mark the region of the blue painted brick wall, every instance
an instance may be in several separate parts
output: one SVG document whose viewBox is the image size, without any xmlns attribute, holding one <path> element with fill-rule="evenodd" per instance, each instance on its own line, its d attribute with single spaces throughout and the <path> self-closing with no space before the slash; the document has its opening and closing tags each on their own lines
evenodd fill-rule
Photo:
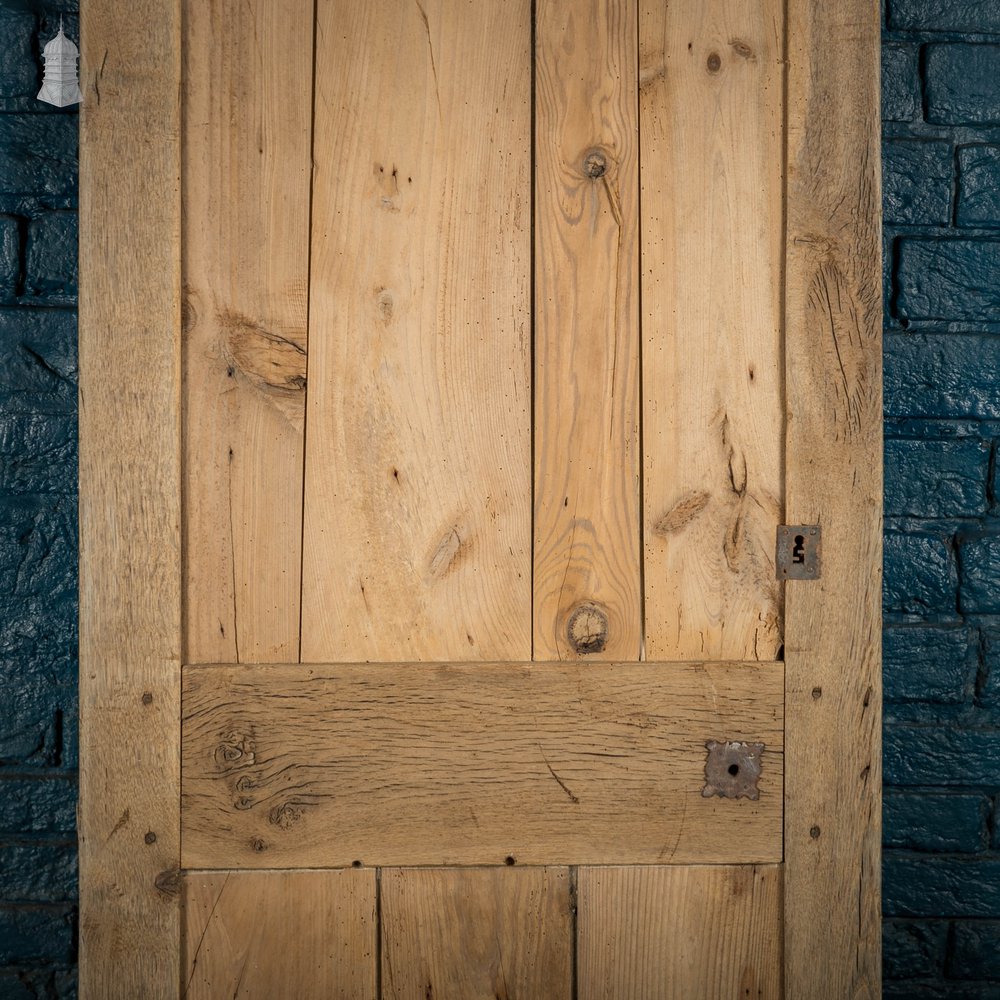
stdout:
<svg viewBox="0 0 1000 1000">
<path fill-rule="evenodd" d="M 62 7 L 68 33 L 78 39 L 78 21 L 73 4 L 45 2 L 45 16 L 30 4 L 0 0 L 0 595 L 0 846 L 0 1000 L 34 997 L 67 998 L 76 996 L 76 852 L 75 848 L 76 770 L 76 434 L 77 110 L 58 111 L 38 102 L 40 47 L 58 27 L 53 15 Z"/>
<path fill-rule="evenodd" d="M 1000 1000 L 1000 466 L 996 456 L 1000 436 L 1000 0 L 887 0 L 883 52 L 886 267 L 886 645 L 885 971 L 887 1000 Z M 36 103 L 39 43 L 53 30 L 52 14 L 65 11 L 69 33 L 78 38 L 76 0 L 47 0 L 44 18 L 27 0 L 0 0 L 0 574 L 5 595 L 0 618 L 0 999 L 75 995 L 75 696 L 76 276 L 76 115 Z"/>
<path fill-rule="evenodd" d="M 1000 0 L 887 0 L 883 42 L 883 154 L 886 299 L 886 522 L 885 649 L 884 967 L 886 1000 L 1000 1000 L 1000 483 L 996 450 L 1000 441 Z"/>
</svg>

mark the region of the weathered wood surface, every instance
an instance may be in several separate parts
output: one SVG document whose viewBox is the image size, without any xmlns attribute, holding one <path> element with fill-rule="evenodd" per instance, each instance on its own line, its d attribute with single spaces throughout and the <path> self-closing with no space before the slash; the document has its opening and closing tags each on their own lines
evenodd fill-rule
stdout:
<svg viewBox="0 0 1000 1000">
<path fill-rule="evenodd" d="M 820 580 L 786 584 L 786 703 L 787 721 L 785 921 L 786 990 L 789 997 L 876 997 L 880 995 L 881 676 L 880 666 L 882 431 L 879 116 L 879 4 L 873 0 L 846 0 L 836 4 L 792 3 L 789 8 L 787 304 L 787 522 L 823 526 L 823 571 Z"/>
<path fill-rule="evenodd" d="M 387 1000 L 463 1000 L 500 997 L 521 1000 L 572 1000 L 573 918 L 569 871 L 564 868 L 533 868 L 527 869 L 391 869 L 381 872 L 382 966 L 382 996 Z"/>
<path fill-rule="evenodd" d="M 371 1000 L 376 995 L 377 965 L 376 874 L 373 870 L 347 870 L 339 871 L 254 872 L 236 871 L 189 872 L 184 875 L 184 1000 L 279 1000 Z"/>
<path fill-rule="evenodd" d="M 721 866 L 581 868 L 578 874 L 578 995 L 581 1000 L 725 1000 L 751 997 L 755 1000 L 778 1000 L 782 997 L 781 866 Z"/>
<path fill-rule="evenodd" d="M 609 660 L 639 660 L 642 640 L 640 564 L 639 455 L 638 178 L 636 6 L 633 0 L 539 0 L 537 5 L 536 80 L 535 333 L 534 660 L 575 659 L 583 655 Z"/>
<path fill-rule="evenodd" d="M 105 997 L 176 998 L 179 992 L 180 948 L 179 868 L 181 571 L 180 564 L 180 9 L 176 0 L 139 0 L 126 6 L 111 0 L 89 0 L 83 10 L 80 194 L 80 809 L 80 994 L 90 1000 Z"/>
<path fill-rule="evenodd" d="M 184 0 L 184 248 L 184 530 L 185 662 L 298 661 L 299 647 L 303 453 L 309 256 L 313 10 L 299 0 Z"/>
<path fill-rule="evenodd" d="M 473 864 L 658 863 L 777 861 L 781 856 L 782 664 L 535 664 L 254 666 L 186 668 L 184 677 L 183 818 L 185 867 L 284 867 L 366 865 Z M 703 797 L 707 739 L 763 742 L 765 749 L 759 800 Z"/>
<path fill-rule="evenodd" d="M 641 0 L 639 21 L 641 117 L 644 507 L 646 654 L 649 659 L 774 659 L 782 639 L 782 590 L 774 574 L 774 542 L 783 507 L 783 348 L 781 326 L 783 243 L 783 0 Z"/>
<path fill-rule="evenodd" d="M 474 7 L 438 0 L 407 4 L 320 0 L 318 14 L 315 143 L 303 597 L 303 659 L 314 662 L 529 659 L 531 610 L 530 169 L 531 3 L 527 0 L 480 0 Z"/>
</svg>

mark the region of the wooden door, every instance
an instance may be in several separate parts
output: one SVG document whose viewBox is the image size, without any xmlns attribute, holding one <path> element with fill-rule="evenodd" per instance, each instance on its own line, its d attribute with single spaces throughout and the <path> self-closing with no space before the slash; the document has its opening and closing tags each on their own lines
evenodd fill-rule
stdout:
<svg viewBox="0 0 1000 1000">
<path fill-rule="evenodd" d="M 871 997 L 879 994 L 880 616 L 881 405 L 878 129 L 878 3 L 868 0 L 135 0 L 89 0 L 84 9 L 81 297 L 81 994 L 85 997 L 618 998 Z M 783 525 L 791 526 L 788 563 L 775 554 Z"/>
</svg>

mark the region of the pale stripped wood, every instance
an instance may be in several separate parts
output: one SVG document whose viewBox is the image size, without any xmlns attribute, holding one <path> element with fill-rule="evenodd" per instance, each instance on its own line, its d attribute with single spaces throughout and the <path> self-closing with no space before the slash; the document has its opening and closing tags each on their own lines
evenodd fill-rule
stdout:
<svg viewBox="0 0 1000 1000">
<path fill-rule="evenodd" d="M 445 0 L 319 0 L 314 211 L 306 484 L 302 658 L 308 661 L 530 659 L 530 0 L 482 0 L 473 5 Z"/>
<path fill-rule="evenodd" d="M 80 214 L 80 800 L 80 995 L 87 998 L 177 998 L 180 983 L 179 826 L 181 578 L 180 555 L 180 162 L 179 158 L 180 10 L 176 0 L 140 0 L 125 6 L 113 0 L 89 0 L 82 12 L 84 102 L 81 115 Z"/>
<path fill-rule="evenodd" d="M 523 864 L 749 862 L 781 859 L 782 664 L 421 664 L 211 667 L 184 669 L 183 823 L 185 867 L 276 867 L 441 864 L 502 864 L 509 858 Z M 738 740 L 765 743 L 759 800 L 703 797 L 707 740 Z"/>
<path fill-rule="evenodd" d="M 639 461 L 638 179 L 636 5 L 632 0 L 537 0 L 536 59 L 536 238 L 534 594 L 534 660 L 558 660 L 586 656 L 637 661 L 641 652 Z"/>
<path fill-rule="evenodd" d="M 377 951 L 376 876 L 373 870 L 349 870 L 337 871 L 254 872 L 236 871 L 189 872 L 184 875 L 184 1000 L 235 1000 L 291 998 L 298 1000 L 370 1000 L 375 996 Z"/>
<path fill-rule="evenodd" d="M 564 868 L 535 868 L 527 869 L 391 869 L 381 872 L 382 964 L 382 996 L 387 1000 L 496 1000 L 570 1000 L 572 993 L 572 904 L 569 871 Z"/>
<path fill-rule="evenodd" d="M 753 866 L 581 868 L 578 874 L 578 976 L 580 1000 L 778 1000 L 782 997 L 781 866 Z"/>
<path fill-rule="evenodd" d="M 785 979 L 788 997 L 879 997 L 880 988 L 881 678 L 880 664 L 881 604 L 882 425 L 879 116 L 879 4 L 874 0 L 819 4 L 796 0 L 789 7 L 788 233 L 787 242 L 787 515 L 790 523 L 821 524 L 823 535 L 822 577 L 814 582 L 788 582 L 786 596 L 787 811 L 785 829 Z"/>
<path fill-rule="evenodd" d="M 188 662 L 298 661 L 309 227 L 313 9 L 301 0 L 184 0 L 184 360 L 184 417 L 185 657 Z"/>
<path fill-rule="evenodd" d="M 782 595 L 774 567 L 775 529 L 782 519 L 783 357 L 781 307 L 783 249 L 782 168 L 783 0 L 640 0 L 641 110 L 644 510 L 646 653 L 650 659 L 774 659 L 781 641 Z"/>
</svg>

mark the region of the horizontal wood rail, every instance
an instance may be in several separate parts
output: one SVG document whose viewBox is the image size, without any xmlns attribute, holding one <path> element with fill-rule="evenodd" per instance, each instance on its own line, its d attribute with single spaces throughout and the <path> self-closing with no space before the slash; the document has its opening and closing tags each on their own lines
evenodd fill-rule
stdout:
<svg viewBox="0 0 1000 1000">
<path fill-rule="evenodd" d="M 784 665 L 780 662 L 718 663 L 646 663 L 267 665 L 188 666 L 183 671 L 182 862 L 185 868 L 273 868 L 417 865 L 762 863 L 782 860 L 783 708 Z M 709 741 L 763 744 L 757 799 L 704 795 Z"/>
</svg>

